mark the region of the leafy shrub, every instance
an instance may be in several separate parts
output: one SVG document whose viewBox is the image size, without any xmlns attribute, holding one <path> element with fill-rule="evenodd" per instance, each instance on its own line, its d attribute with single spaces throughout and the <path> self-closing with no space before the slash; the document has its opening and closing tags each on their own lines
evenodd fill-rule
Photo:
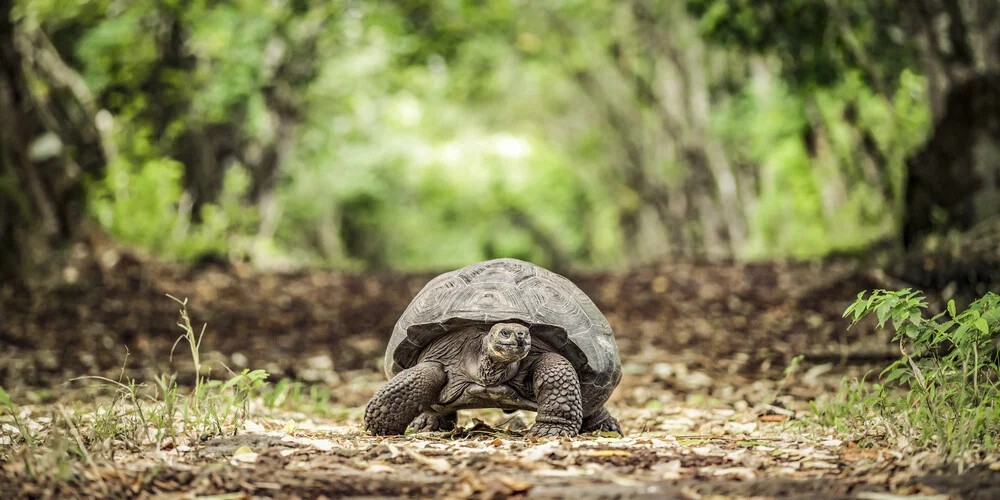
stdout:
<svg viewBox="0 0 1000 500">
<path fill-rule="evenodd" d="M 982 449 L 995 448 L 1000 441 L 1000 351 L 997 346 L 1000 335 L 1000 295 L 988 293 L 959 313 L 953 300 L 949 302 L 945 311 L 928 318 L 923 314 L 928 305 L 921 292 L 904 289 L 897 291 L 876 290 L 866 298 L 864 291 L 844 312 L 845 317 L 853 315 L 852 326 L 874 312 L 880 329 L 891 323 L 895 332 L 893 340 L 899 344 L 901 357 L 881 372 L 882 383 L 867 388 L 860 384 L 843 387 L 839 401 L 819 411 L 831 423 L 848 423 L 857 430 L 863 421 L 871 432 L 880 423 L 886 424 L 888 434 L 918 449 L 933 449 L 947 458 L 961 462 L 966 454 Z M 909 389 L 905 393 L 894 388 Z"/>
<path fill-rule="evenodd" d="M 108 165 L 105 178 L 90 182 L 88 200 L 91 213 L 102 226 L 120 241 L 141 247 L 161 256 L 182 260 L 190 260 L 206 253 L 227 253 L 236 252 L 245 247 L 239 239 L 248 237 L 248 230 L 254 218 L 252 210 L 241 204 L 240 200 L 250 183 L 244 169 L 234 166 L 227 170 L 219 203 L 202 205 L 200 224 L 191 224 L 190 203 L 183 191 L 182 183 L 183 165 L 173 159 L 161 157 L 133 163 L 121 156 Z"/>
</svg>

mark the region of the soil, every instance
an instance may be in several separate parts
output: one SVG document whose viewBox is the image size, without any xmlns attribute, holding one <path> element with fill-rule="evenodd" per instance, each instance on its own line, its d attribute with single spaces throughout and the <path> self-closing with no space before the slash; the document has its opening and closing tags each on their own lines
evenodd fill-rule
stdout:
<svg viewBox="0 0 1000 500">
<path fill-rule="evenodd" d="M 384 380 L 381 358 L 393 325 L 411 298 L 436 273 L 257 272 L 241 266 L 209 264 L 191 269 L 154 261 L 119 249 L 109 248 L 80 253 L 55 281 L 29 291 L 0 288 L 0 385 L 28 409 L 88 400 L 95 392 L 74 377 L 91 375 L 152 381 L 157 374 L 175 372 L 181 384 L 193 384 L 193 367 L 185 344 L 169 355 L 178 335 L 178 305 L 165 295 L 189 299 L 188 309 L 196 326 L 207 323 L 201 359 L 217 373 L 245 368 L 267 369 L 271 382 L 290 377 L 330 389 L 327 411 L 317 414 L 291 409 L 258 408 L 247 427 L 234 433 L 141 447 L 81 463 L 59 478 L 26 472 L 15 452 L 0 452 L 0 497 L 97 497 L 131 498 L 226 495 L 222 498 L 414 497 L 539 498 L 711 497 L 888 498 L 877 494 L 924 495 L 958 498 L 992 498 L 1000 479 L 987 457 L 960 474 L 928 452 L 913 452 L 898 443 L 858 443 L 834 429 L 818 434 L 798 424 L 811 399 L 835 393 L 842 379 L 885 366 L 899 351 L 867 322 L 850 329 L 840 314 L 861 290 L 886 286 L 850 264 L 768 263 L 670 263 L 611 273 L 566 273 L 602 308 L 615 332 L 626 374 L 608 406 L 625 427 L 625 438 L 592 436 L 535 442 L 522 436 L 533 415 L 524 411 L 511 416 L 486 410 L 461 416 L 458 432 L 374 438 L 360 430 L 361 408 Z M 803 361 L 785 381 L 783 371 L 800 354 Z"/>
</svg>

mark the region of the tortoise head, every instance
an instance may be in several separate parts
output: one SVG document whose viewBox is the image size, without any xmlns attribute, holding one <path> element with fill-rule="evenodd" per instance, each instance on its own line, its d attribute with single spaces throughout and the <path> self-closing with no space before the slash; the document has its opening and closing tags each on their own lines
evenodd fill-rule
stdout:
<svg viewBox="0 0 1000 500">
<path fill-rule="evenodd" d="M 494 362 L 502 364 L 510 364 L 521 360 L 527 355 L 531 347 L 531 337 L 527 327 L 517 323 L 498 323 L 493 325 L 484 338 L 484 348 L 486 353 Z"/>
</svg>

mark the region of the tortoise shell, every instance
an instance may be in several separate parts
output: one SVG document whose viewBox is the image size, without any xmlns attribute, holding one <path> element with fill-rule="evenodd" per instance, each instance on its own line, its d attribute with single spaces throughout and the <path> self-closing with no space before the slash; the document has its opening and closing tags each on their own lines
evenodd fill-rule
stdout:
<svg viewBox="0 0 1000 500">
<path fill-rule="evenodd" d="M 416 295 L 396 323 L 385 356 L 385 371 L 389 378 L 415 364 L 424 346 L 456 329 L 475 323 L 494 323 L 504 321 L 518 321 L 527 325 L 533 339 L 539 339 L 569 360 L 577 370 L 581 384 L 584 394 L 608 397 L 621 379 L 621 362 L 611 326 L 590 298 L 567 278 L 532 263 L 510 258 L 503 258 L 476 263 L 435 277 Z"/>
</svg>

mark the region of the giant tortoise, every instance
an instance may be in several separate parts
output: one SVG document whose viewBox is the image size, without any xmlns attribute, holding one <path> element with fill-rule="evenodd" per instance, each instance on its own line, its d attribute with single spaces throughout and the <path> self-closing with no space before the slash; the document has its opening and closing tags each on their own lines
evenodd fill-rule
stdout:
<svg viewBox="0 0 1000 500">
<path fill-rule="evenodd" d="M 509 413 L 521 409 L 536 411 L 536 421 L 527 434 L 539 437 L 570 436 L 597 431 L 622 432 L 619 424 L 604 407 L 621 378 L 621 363 L 613 332 L 607 320 L 587 295 L 565 277 L 531 263 L 505 257 L 477 263 L 434 277 L 415 297 L 397 321 L 385 354 L 385 372 L 389 379 L 370 400 L 364 414 L 364 428 L 376 435 L 403 434 L 409 426 L 418 431 L 445 431 L 455 429 L 458 409 L 499 408 Z"/>
</svg>

